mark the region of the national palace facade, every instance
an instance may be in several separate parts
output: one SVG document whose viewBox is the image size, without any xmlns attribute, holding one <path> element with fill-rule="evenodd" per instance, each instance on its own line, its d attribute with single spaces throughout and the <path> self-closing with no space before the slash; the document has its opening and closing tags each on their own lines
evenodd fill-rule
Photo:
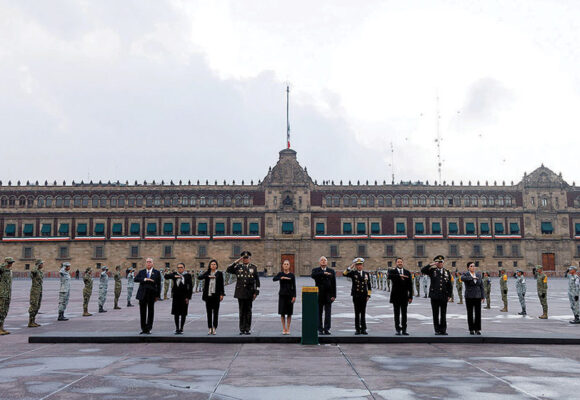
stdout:
<svg viewBox="0 0 580 400">
<path fill-rule="evenodd" d="M 145 257 L 152 257 L 158 267 L 184 262 L 188 269 L 204 268 L 212 257 L 219 261 L 222 268 L 238 257 L 241 250 L 246 249 L 253 253 L 253 262 L 270 273 L 278 271 L 283 259 L 289 259 L 295 272 L 304 275 L 309 274 L 321 255 L 327 256 L 329 263 L 339 268 L 347 266 L 355 256 L 365 257 L 368 269 L 384 268 L 392 264 L 396 256 L 403 256 L 407 266 L 412 269 L 429 262 L 437 254 L 446 255 L 447 267 L 464 269 L 467 260 L 475 260 L 479 266 L 495 272 L 500 265 L 511 271 L 520 268 L 528 270 L 539 263 L 554 274 L 563 275 L 566 265 L 577 264 L 580 259 L 580 188 L 566 183 L 561 177 L 542 165 L 516 184 L 479 182 L 386 184 L 382 182 L 315 182 L 299 164 L 294 149 L 280 150 L 280 159 L 261 182 L 222 184 L 205 182 L 124 184 L 120 183 L 3 183 L 0 187 L 0 256 L 13 256 L 17 261 L 13 270 L 23 271 L 33 266 L 35 258 L 43 258 L 46 270 L 55 271 L 65 261 L 72 262 L 73 270 L 98 265 L 143 266 Z"/>
</svg>

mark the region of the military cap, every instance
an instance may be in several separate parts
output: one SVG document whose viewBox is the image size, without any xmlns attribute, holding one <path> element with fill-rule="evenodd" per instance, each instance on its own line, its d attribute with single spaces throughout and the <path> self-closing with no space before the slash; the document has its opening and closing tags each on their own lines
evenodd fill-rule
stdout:
<svg viewBox="0 0 580 400">
<path fill-rule="evenodd" d="M 241 257 L 250 257 L 252 256 L 251 252 L 247 251 L 243 251 L 241 254 Z"/>
<path fill-rule="evenodd" d="M 543 266 L 541 265 L 537 265 L 536 268 L 536 270 L 541 269 L 543 270 Z"/>
<path fill-rule="evenodd" d="M 438 256 L 434 257 L 433 261 L 436 262 L 443 262 L 445 258 L 443 255 L 436 255 Z"/>
<path fill-rule="evenodd" d="M 71 263 L 69 262 L 65 262 L 61 265 L 66 268 L 67 267 L 71 267 Z"/>
<path fill-rule="evenodd" d="M 360 257 L 358 257 L 353 260 L 353 264 L 364 264 L 365 261 L 364 258 Z"/>
<path fill-rule="evenodd" d="M 35 261 L 35 265 L 38 266 L 42 264 L 43 264 L 43 260 L 42 259 L 38 259 Z"/>
<path fill-rule="evenodd" d="M 5 257 L 4 261 L 6 264 L 10 264 L 15 262 L 14 258 L 10 257 Z"/>
<path fill-rule="evenodd" d="M 524 272 L 524 271 L 520 269 L 516 269 L 516 273 L 519 272 L 523 274 Z"/>
<path fill-rule="evenodd" d="M 575 265 L 570 265 L 567 269 L 568 271 L 575 270 L 577 271 L 578 267 L 574 266 Z"/>
<path fill-rule="evenodd" d="M 107 266 L 103 265 L 102 267 L 101 265 L 101 270 L 106 270 L 109 268 Z"/>
<path fill-rule="evenodd" d="M 86 272 L 87 272 L 91 271 L 91 267 L 90 266 L 86 268 L 85 271 Z"/>
</svg>

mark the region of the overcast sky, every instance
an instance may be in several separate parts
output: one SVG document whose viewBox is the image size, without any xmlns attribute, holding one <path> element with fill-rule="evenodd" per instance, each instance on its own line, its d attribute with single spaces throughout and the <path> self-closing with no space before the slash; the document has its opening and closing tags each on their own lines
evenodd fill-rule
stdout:
<svg viewBox="0 0 580 400">
<path fill-rule="evenodd" d="M 334 0 L 301 1 L 182 1 L 0 0 L 0 78 L 1 180 L 130 180 L 262 180 L 286 144 L 286 83 L 291 86 L 291 145 L 313 179 L 389 181 L 394 170 L 395 180 L 438 181 L 436 137 L 440 125 L 443 181 L 518 181 L 543 163 L 570 182 L 580 181 L 578 157 L 580 143 L 580 2 L 573 0 L 344 1 Z"/>
</svg>

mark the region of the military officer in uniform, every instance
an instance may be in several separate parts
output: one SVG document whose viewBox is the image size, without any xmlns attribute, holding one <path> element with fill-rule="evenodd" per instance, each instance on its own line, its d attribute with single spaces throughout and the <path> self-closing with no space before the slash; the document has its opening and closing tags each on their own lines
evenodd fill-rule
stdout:
<svg viewBox="0 0 580 400">
<path fill-rule="evenodd" d="M 577 266 L 570 266 L 568 269 L 568 295 L 571 307 L 574 317 L 573 321 L 568 321 L 572 324 L 580 324 L 580 310 L 579 306 L 580 284 L 580 278 L 577 273 Z"/>
<path fill-rule="evenodd" d="M 461 278 L 461 274 L 458 272 L 456 272 L 456 278 L 455 283 L 458 294 L 459 300 L 458 304 L 463 304 L 463 283 Z"/>
<path fill-rule="evenodd" d="M 483 279 L 484 289 L 486 300 L 486 309 L 490 309 L 491 285 L 491 279 L 488 272 L 484 272 L 483 275 Z"/>
<path fill-rule="evenodd" d="M 6 317 L 8 313 L 9 308 L 11 299 L 12 283 L 12 272 L 11 268 L 15 260 L 11 257 L 5 257 L 4 263 L 0 264 L 0 335 L 6 335 L 11 333 L 4 329 L 4 322 Z"/>
<path fill-rule="evenodd" d="M 29 314 L 29 320 L 28 327 L 39 327 L 40 325 L 36 323 L 35 319 L 37 315 L 41 305 L 43 286 L 43 261 L 38 258 L 35 262 L 35 267 L 31 270 L 30 274 L 31 280 L 30 301 Z"/>
<path fill-rule="evenodd" d="M 499 311 L 502 312 L 508 312 L 508 285 L 507 283 L 508 277 L 505 271 L 503 268 L 499 270 L 499 277 L 500 289 L 502 300 L 504 307 Z"/>
<path fill-rule="evenodd" d="M 525 297 L 527 286 L 524 272 L 519 268 L 516 272 L 516 289 L 518 297 L 521 307 L 522 311 L 517 314 L 524 316 L 528 315 L 527 314 L 526 309 Z"/>
<path fill-rule="evenodd" d="M 414 282 L 416 291 L 416 296 L 419 297 L 420 297 L 421 276 L 420 272 L 415 272 L 413 275 Z"/>
<path fill-rule="evenodd" d="M 163 282 L 164 294 L 163 299 L 166 300 L 168 299 L 168 292 L 171 285 L 172 280 L 170 279 L 166 279 L 165 276 L 166 275 L 171 273 L 171 271 L 169 267 L 166 267 L 163 273 L 162 274 L 163 278 Z"/>
<path fill-rule="evenodd" d="M 108 312 L 104 309 L 104 305 L 106 301 L 108 286 L 108 266 L 102 266 L 100 275 L 99 284 L 99 311 L 97 312 L 101 313 Z"/>
<path fill-rule="evenodd" d="M 69 262 L 64 262 L 59 272 L 60 276 L 59 302 L 58 313 L 58 321 L 67 321 L 68 319 L 64 315 L 66 308 L 68 304 L 70 293 L 70 285 L 71 277 L 69 272 L 71 265 Z"/>
<path fill-rule="evenodd" d="M 114 275 L 114 309 L 120 309 L 122 308 L 118 306 L 118 302 L 121 294 L 122 289 L 121 272 L 121 266 L 117 265 L 119 266 L 116 266 L 116 271 Z"/>
<path fill-rule="evenodd" d="M 239 309 L 239 323 L 240 335 L 249 335 L 251 330 L 252 308 L 253 302 L 259 293 L 260 283 L 257 266 L 251 263 L 251 253 L 248 251 L 243 251 L 238 259 L 228 266 L 227 272 L 231 274 L 235 274 L 237 278 L 234 297 L 238 299 Z"/>
<path fill-rule="evenodd" d="M 92 316 L 92 314 L 88 312 L 88 307 L 93 288 L 93 281 L 92 270 L 90 266 L 85 269 L 83 277 L 84 286 L 83 291 L 83 312 L 82 316 Z"/>
<path fill-rule="evenodd" d="M 543 314 L 537 318 L 543 319 L 547 319 L 548 317 L 547 291 L 548 287 L 548 281 L 547 277 L 543 272 L 543 266 L 536 266 L 537 276 L 537 291 L 540 302 L 543 310 Z"/>
<path fill-rule="evenodd" d="M 366 320 L 366 306 L 372 292 L 372 288 L 369 273 L 363 270 L 364 259 L 360 257 L 353 260 L 353 263 L 343 272 L 343 276 L 349 277 L 352 283 L 351 294 L 353 300 L 355 315 L 355 335 L 367 335 Z"/>
<path fill-rule="evenodd" d="M 128 269 L 127 280 L 127 307 L 131 307 L 133 306 L 131 302 L 133 292 L 135 283 L 134 282 L 135 275 L 133 267 L 129 267 Z"/>
<path fill-rule="evenodd" d="M 451 282 L 451 274 L 447 269 L 443 268 L 444 256 L 439 255 L 434 258 L 433 262 L 422 268 L 421 272 L 430 277 L 430 284 L 429 295 L 431 302 L 435 334 L 438 335 L 447 335 L 446 312 L 447 308 L 447 304 L 451 299 L 451 294 L 453 290 Z"/>
</svg>

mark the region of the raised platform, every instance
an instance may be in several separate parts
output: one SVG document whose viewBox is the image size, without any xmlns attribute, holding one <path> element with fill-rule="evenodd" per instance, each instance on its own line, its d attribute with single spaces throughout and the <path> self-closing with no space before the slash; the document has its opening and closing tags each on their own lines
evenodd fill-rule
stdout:
<svg viewBox="0 0 580 400">
<path fill-rule="evenodd" d="M 58 333 L 52 332 L 50 334 L 29 336 L 29 343 L 117 343 L 121 344 L 132 343 L 237 343 L 245 344 L 252 343 L 280 343 L 295 344 L 300 343 L 301 337 L 293 335 L 285 336 L 268 332 L 260 332 L 249 335 L 203 335 L 187 334 L 179 335 L 156 333 L 145 335 L 122 333 L 85 334 L 69 332 Z M 488 336 L 484 334 L 480 336 L 462 335 L 437 336 L 433 335 L 390 336 L 368 335 L 334 335 L 320 336 L 319 340 L 320 344 L 344 344 L 348 343 L 367 344 L 406 344 L 410 343 L 445 344 L 535 344 L 566 345 L 580 345 L 580 337 L 573 337 L 561 335 L 546 335 L 542 336 L 536 335 L 494 335 Z"/>
</svg>

